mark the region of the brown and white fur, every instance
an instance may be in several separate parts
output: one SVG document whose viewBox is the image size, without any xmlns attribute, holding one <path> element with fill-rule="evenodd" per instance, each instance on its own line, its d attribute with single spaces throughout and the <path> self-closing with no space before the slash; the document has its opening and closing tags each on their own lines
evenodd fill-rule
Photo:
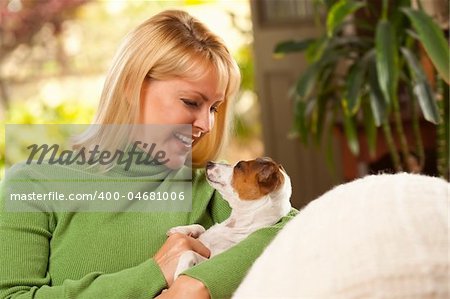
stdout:
<svg viewBox="0 0 450 299">
<path fill-rule="evenodd" d="M 206 178 L 210 185 L 217 190 L 228 203 L 232 209 L 230 217 L 206 230 L 200 225 L 196 224 L 192 225 L 175 227 L 169 230 L 167 234 L 181 233 L 197 238 L 211 251 L 210 258 L 228 249 L 245 238 L 253 232 L 263 227 L 273 225 L 290 211 L 291 182 L 289 177 L 281 166 L 269 158 L 259 158 L 254 160 L 237 162 L 234 166 L 227 164 L 208 162 L 206 169 Z M 193 251 L 188 251 L 181 256 L 175 273 L 175 278 L 184 271 L 206 259 Z"/>
</svg>

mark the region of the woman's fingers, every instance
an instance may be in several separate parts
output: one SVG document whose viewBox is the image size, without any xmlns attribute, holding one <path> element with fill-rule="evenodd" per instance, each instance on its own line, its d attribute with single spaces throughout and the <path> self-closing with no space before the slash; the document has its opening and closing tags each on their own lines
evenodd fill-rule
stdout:
<svg viewBox="0 0 450 299">
<path fill-rule="evenodd" d="M 173 279 L 179 259 L 184 252 L 189 251 L 193 251 L 207 258 L 210 256 L 210 250 L 203 244 L 198 240 L 186 235 L 176 233 L 169 236 L 166 241 L 157 253 L 155 254 L 154 259 L 161 269 L 169 286 L 173 283 Z"/>
<path fill-rule="evenodd" d="M 196 252 L 204 257 L 209 258 L 211 253 L 210 254 L 210 250 L 201 242 L 197 239 L 194 238 L 190 236 L 187 236 L 189 241 L 191 250 L 195 251 Z"/>
<path fill-rule="evenodd" d="M 202 243 L 198 240 L 190 236 L 182 234 L 176 233 L 169 236 L 166 242 L 173 246 L 175 251 L 180 253 L 180 256 L 184 252 L 190 250 L 194 251 L 203 256 L 209 258 L 210 254 L 210 250 Z"/>
</svg>

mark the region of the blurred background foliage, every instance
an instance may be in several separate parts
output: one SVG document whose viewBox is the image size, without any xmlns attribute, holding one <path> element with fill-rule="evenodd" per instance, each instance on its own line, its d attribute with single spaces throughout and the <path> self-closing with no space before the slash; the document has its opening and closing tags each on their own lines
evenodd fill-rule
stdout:
<svg viewBox="0 0 450 299">
<path fill-rule="evenodd" d="M 257 101 L 254 91 L 253 74 L 253 61 L 251 49 L 252 33 L 249 4 L 247 0 L 181 0 L 177 1 L 109 0 L 0 0 L 0 120 L 2 124 L 0 131 L 0 179 L 3 175 L 6 161 L 5 152 L 5 124 L 89 124 L 95 112 L 102 87 L 105 73 L 120 41 L 128 31 L 147 18 L 162 10 L 170 8 L 184 9 L 204 22 L 216 33 L 223 38 L 237 60 L 242 72 L 242 82 L 241 91 L 235 105 L 235 137 L 225 155 L 226 159 L 235 160 L 233 153 L 238 152 L 241 159 L 250 156 L 260 155 L 263 151 L 263 146 L 260 140 L 261 131 Z"/>
</svg>

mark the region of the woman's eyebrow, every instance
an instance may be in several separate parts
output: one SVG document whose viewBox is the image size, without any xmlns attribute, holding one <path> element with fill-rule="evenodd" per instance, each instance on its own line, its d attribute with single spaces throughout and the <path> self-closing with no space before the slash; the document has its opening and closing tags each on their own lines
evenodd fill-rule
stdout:
<svg viewBox="0 0 450 299">
<path fill-rule="evenodd" d="M 199 95 L 204 102 L 209 102 L 210 100 L 206 95 L 201 92 L 193 90 L 187 90 L 183 92 L 191 92 L 196 94 Z M 221 96 L 220 100 L 215 101 L 217 102 L 222 102 L 223 100 L 223 96 Z"/>
<path fill-rule="evenodd" d="M 204 102 L 208 102 L 209 100 L 209 98 L 205 95 L 203 93 L 196 91 L 192 91 L 197 94 L 202 98 Z"/>
</svg>

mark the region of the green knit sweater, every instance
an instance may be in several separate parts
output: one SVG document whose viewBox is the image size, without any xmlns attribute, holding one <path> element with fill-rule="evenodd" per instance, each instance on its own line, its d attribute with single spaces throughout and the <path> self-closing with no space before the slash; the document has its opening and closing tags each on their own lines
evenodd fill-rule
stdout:
<svg viewBox="0 0 450 299">
<path fill-rule="evenodd" d="M 154 298 L 167 286 L 165 279 L 159 267 L 152 258 L 166 240 L 166 232 L 170 227 L 198 223 L 207 228 L 226 219 L 231 211 L 228 205 L 206 182 L 203 170 L 196 170 L 193 174 L 193 199 L 192 212 L 8 212 L 5 207 L 5 198 L 0 199 L 0 298 L 134 298 Z M 229 298 L 237 287 L 254 261 L 282 227 L 295 215 L 296 211 L 292 210 L 290 214 L 274 225 L 260 230 L 227 251 L 186 271 L 185 274 L 203 282 L 209 290 L 212 298 Z M 129 176 L 142 179 L 154 178 L 155 173 L 149 173 L 150 167 L 135 165 L 128 172 L 115 168 L 107 173 L 109 177 Z M 74 168 L 52 165 L 52 169 L 56 171 L 58 176 L 96 181 L 100 176 Z M 13 176 L 35 181 L 39 174 L 31 167 L 21 167 Z M 158 178 L 167 177 L 167 172 L 158 172 Z M 1 187 L 6 188 L 9 181 L 3 181 Z"/>
</svg>

